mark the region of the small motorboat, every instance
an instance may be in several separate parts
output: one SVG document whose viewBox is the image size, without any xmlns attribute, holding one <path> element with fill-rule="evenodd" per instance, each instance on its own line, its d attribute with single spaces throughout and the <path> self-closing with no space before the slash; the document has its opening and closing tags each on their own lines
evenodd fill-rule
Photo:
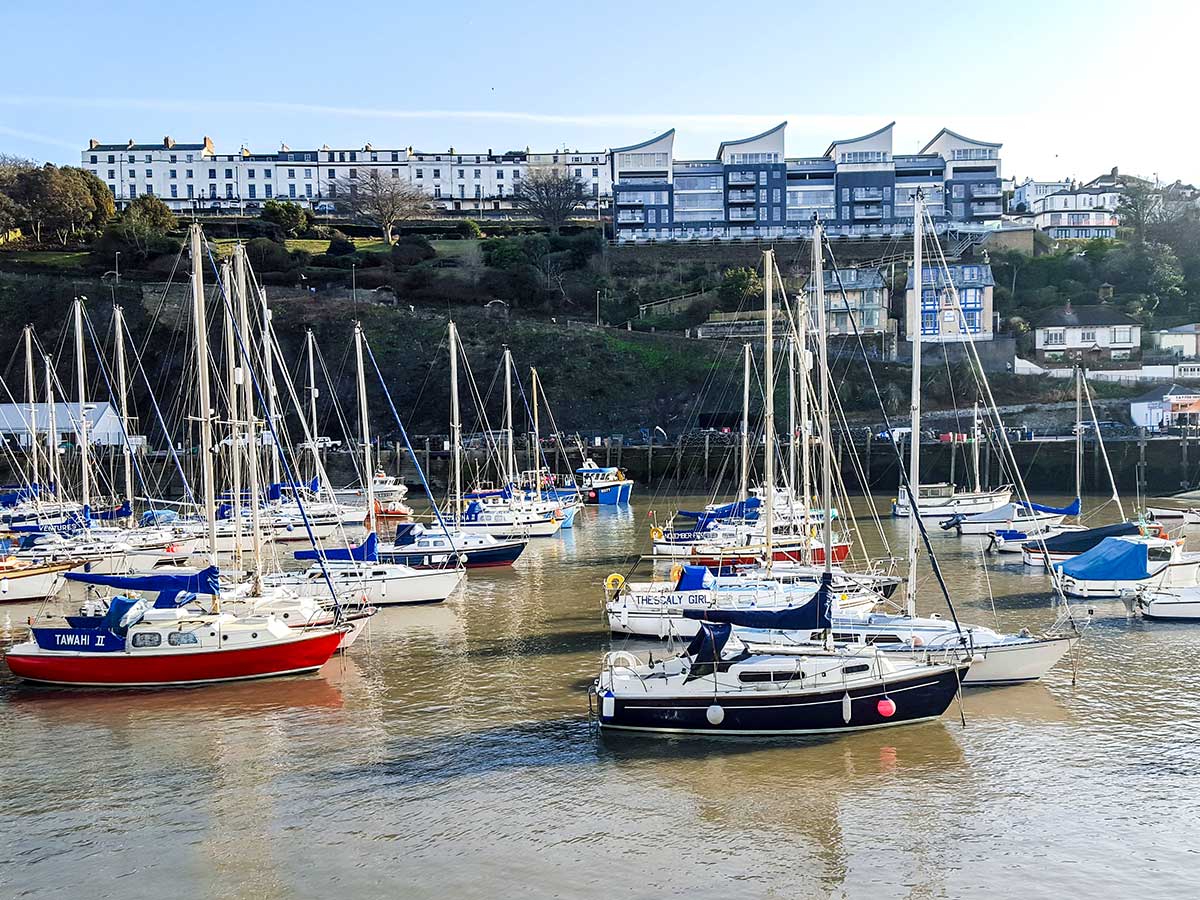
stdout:
<svg viewBox="0 0 1200 900">
<path fill-rule="evenodd" d="M 1166 523 L 1173 525 L 1200 525 L 1200 509 L 1192 507 L 1186 508 L 1152 507 L 1146 507 L 1147 516 L 1155 522 Z"/>
<path fill-rule="evenodd" d="M 1068 560 L 1090 550 L 1109 537 L 1122 537 L 1143 535 L 1143 528 L 1135 523 L 1122 522 L 1110 525 L 1080 530 L 1065 531 L 1052 537 L 1030 540 L 1022 544 L 1022 557 L 1025 565 L 1034 566 L 1045 566 Z M 1166 538 L 1165 529 L 1160 535 Z M 1153 531 L 1158 534 L 1159 528 Z"/>
<path fill-rule="evenodd" d="M 1069 596 L 1091 599 L 1132 596 L 1142 590 L 1193 587 L 1200 583 L 1200 553 L 1184 553 L 1182 540 L 1173 540 L 1154 537 L 1107 537 L 1092 549 L 1053 566 L 1061 574 L 1063 591 Z"/>
<path fill-rule="evenodd" d="M 1164 621 L 1200 621 L 1200 587 L 1185 587 L 1169 589 L 1153 589 L 1140 592 L 1136 602 L 1136 608 L 1140 610 L 1143 618 Z"/>
<path fill-rule="evenodd" d="M 954 530 L 959 535 L 988 535 L 1001 530 L 1010 531 L 1020 530 L 1035 536 L 1060 525 L 1065 517 L 1079 514 L 1079 500 L 1071 505 L 1064 508 L 1056 508 L 1033 503 L 1011 502 L 992 510 L 967 515 L 958 514 L 942 522 L 940 526 L 943 530 Z"/>
<path fill-rule="evenodd" d="M 626 476 L 624 471 L 616 467 L 607 466 L 601 467 L 589 458 L 582 467 L 575 470 L 576 484 L 585 504 L 598 505 L 625 505 L 629 503 L 633 485 L 633 481 Z"/>
</svg>

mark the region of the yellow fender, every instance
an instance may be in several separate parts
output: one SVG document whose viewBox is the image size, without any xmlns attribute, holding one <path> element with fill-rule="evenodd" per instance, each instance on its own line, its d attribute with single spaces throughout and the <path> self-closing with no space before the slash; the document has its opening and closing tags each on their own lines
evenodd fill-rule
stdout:
<svg viewBox="0 0 1200 900">
<path fill-rule="evenodd" d="M 618 573 L 612 573 L 605 579 L 605 586 L 608 591 L 617 591 L 621 588 L 625 581 L 624 577 Z"/>
<path fill-rule="evenodd" d="M 670 575 L 671 581 L 677 584 L 683 573 L 683 568 L 681 564 L 677 564 L 672 567 Z"/>
<path fill-rule="evenodd" d="M 651 538 L 656 541 L 660 540 L 664 537 L 664 533 L 663 528 L 655 527 L 651 529 L 650 534 Z"/>
</svg>

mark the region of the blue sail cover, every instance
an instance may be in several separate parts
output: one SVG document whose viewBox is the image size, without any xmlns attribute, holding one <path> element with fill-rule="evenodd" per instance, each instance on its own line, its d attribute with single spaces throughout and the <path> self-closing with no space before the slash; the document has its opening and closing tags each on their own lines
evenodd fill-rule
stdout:
<svg viewBox="0 0 1200 900">
<path fill-rule="evenodd" d="M 331 561 L 377 562 L 378 558 L 377 547 L 378 543 L 376 534 L 372 531 L 360 546 L 349 548 L 336 548 L 320 551 L 312 549 L 296 551 L 292 554 L 296 560 L 315 560 L 322 559 Z"/>
<path fill-rule="evenodd" d="M 711 671 L 720 659 L 720 655 L 730 637 L 732 626 L 728 624 L 702 622 L 698 631 L 686 649 L 686 654 L 692 658 L 693 663 L 689 678 Z"/>
<path fill-rule="evenodd" d="M 135 591 L 185 593 L 215 595 L 219 594 L 219 569 L 214 565 L 197 572 L 182 574 L 174 574 L 157 572 L 149 574 L 110 575 L 73 571 L 65 573 L 65 577 L 69 580 L 81 583 Z"/>
<path fill-rule="evenodd" d="M 1093 548 L 1109 537 L 1133 536 L 1141 534 L 1139 527 L 1132 523 L 1119 523 L 1115 524 L 1079 531 L 1067 532 L 1045 539 L 1044 543 L 1047 551 L 1051 553 L 1080 554 Z M 1032 551 L 1041 552 L 1042 541 L 1030 541 L 1022 546 Z"/>
<path fill-rule="evenodd" d="M 125 500 L 120 506 L 114 509 L 104 510 L 97 512 L 92 511 L 90 507 L 84 506 L 84 519 L 106 521 L 130 517 L 132 513 L 131 505 L 129 500 Z"/>
<path fill-rule="evenodd" d="M 788 631 L 795 630 L 819 630 L 831 627 L 830 594 L 828 585 L 823 584 L 816 594 L 805 604 L 798 606 L 790 606 L 780 610 L 746 609 L 695 609 L 685 608 L 681 612 L 685 618 L 722 623 L 755 629 Z"/>
<path fill-rule="evenodd" d="M 267 490 L 267 499 L 270 501 L 277 501 L 281 499 L 282 495 L 285 491 L 294 492 L 305 490 L 315 493 L 319 492 L 320 482 L 319 477 L 314 477 L 309 483 L 283 482 L 279 482 L 271 483 Z"/>
<path fill-rule="evenodd" d="M 1059 508 L 1030 502 L 1024 505 L 1036 511 L 1052 514 L 1059 514 L 1067 516 L 1078 516 L 1081 510 L 1081 502 L 1080 498 L 1076 498 L 1072 503 L 1065 507 Z"/>
<path fill-rule="evenodd" d="M 698 520 L 713 521 L 726 518 L 755 518 L 762 501 L 759 497 L 751 497 L 744 501 L 738 501 L 716 507 L 710 510 L 698 511 L 679 510 L 677 515 Z"/>
<path fill-rule="evenodd" d="M 401 546 L 413 543 L 419 535 L 424 534 L 424 527 L 419 523 L 398 523 L 393 540 L 394 546 Z"/>
<path fill-rule="evenodd" d="M 35 485 L 31 488 L 20 488 L 16 490 L 0 493 L 0 507 L 10 508 L 18 505 L 26 500 L 30 499 L 37 496 L 37 486 Z"/>
<path fill-rule="evenodd" d="M 168 525 L 175 522 L 178 518 L 178 513 L 173 510 L 165 510 L 153 509 L 144 513 L 140 520 L 140 524 L 143 528 L 155 525 Z"/>
<path fill-rule="evenodd" d="M 1108 537 L 1091 549 L 1069 560 L 1054 565 L 1062 573 L 1078 580 L 1121 581 L 1138 581 L 1150 576 L 1148 564 L 1148 546 L 1145 542 L 1125 540 L 1120 538 Z"/>
<path fill-rule="evenodd" d="M 676 591 L 695 591 L 711 589 L 716 581 L 706 566 L 684 565 L 675 588 Z"/>
</svg>

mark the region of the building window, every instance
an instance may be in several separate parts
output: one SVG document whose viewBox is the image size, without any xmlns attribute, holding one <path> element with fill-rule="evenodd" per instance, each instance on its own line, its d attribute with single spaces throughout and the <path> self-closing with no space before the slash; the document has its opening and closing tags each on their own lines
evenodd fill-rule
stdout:
<svg viewBox="0 0 1200 900">
<path fill-rule="evenodd" d="M 311 168 L 304 168 L 304 179 L 311 179 L 312 175 L 312 171 Z"/>
<path fill-rule="evenodd" d="M 273 195 L 273 186 L 270 184 L 265 184 L 264 187 L 264 196 L 267 198 L 271 198 Z"/>
<path fill-rule="evenodd" d="M 441 187 L 435 185 L 433 195 L 436 199 L 441 197 Z"/>
<path fill-rule="evenodd" d="M 1085 343 L 1095 343 L 1096 337 L 1096 333 L 1095 329 L 1086 329 L 1081 332 L 1081 340 Z"/>
<path fill-rule="evenodd" d="M 350 154 L 350 161 L 353 162 L 357 161 L 357 152 L 355 151 L 351 151 Z"/>
<path fill-rule="evenodd" d="M 194 170 L 188 168 L 185 172 L 185 177 L 188 179 L 192 179 Z"/>
<path fill-rule="evenodd" d="M 116 175 L 114 169 L 109 169 L 108 172 L 108 177 L 110 180 L 115 179 Z"/>
<path fill-rule="evenodd" d="M 399 168 L 393 168 L 391 171 L 391 177 L 397 180 L 400 176 L 400 172 Z"/>
<path fill-rule="evenodd" d="M 115 163 L 115 155 L 111 154 L 107 156 L 107 161 L 110 165 Z"/>
<path fill-rule="evenodd" d="M 594 167 L 592 170 L 592 178 L 597 178 L 599 177 L 598 172 L 599 172 L 598 168 Z"/>
<path fill-rule="evenodd" d="M 137 192 L 136 185 L 130 183 L 129 188 L 129 194 L 130 198 L 134 198 L 137 196 Z"/>
<path fill-rule="evenodd" d="M 290 179 L 295 179 L 295 168 L 288 168 L 287 171 L 287 177 Z"/>
<path fill-rule="evenodd" d="M 922 311 L 921 316 L 921 333 L 924 335 L 938 333 L 938 319 L 936 311 Z"/>
<path fill-rule="evenodd" d="M 177 178 L 177 169 L 169 169 L 169 179 L 173 180 Z"/>
<path fill-rule="evenodd" d="M 288 185 L 289 198 L 296 198 L 296 185 L 293 183 Z"/>
<path fill-rule="evenodd" d="M 230 168 L 226 168 L 225 171 L 225 176 L 224 174 L 225 179 L 230 180 L 233 178 L 233 170 Z"/>
<path fill-rule="evenodd" d="M 1046 331 L 1045 346 L 1049 347 L 1054 346 L 1065 346 L 1066 342 L 1065 337 L 1065 331 L 1062 329 L 1049 329 Z"/>
<path fill-rule="evenodd" d="M 170 194 L 171 198 L 178 198 L 178 190 L 177 185 L 173 184 L 169 186 Z"/>
<path fill-rule="evenodd" d="M 351 179 L 357 179 L 357 171 L 354 167 L 348 170 L 348 177 Z"/>
<path fill-rule="evenodd" d="M 437 179 L 441 177 L 441 172 L 440 168 L 434 168 L 433 171 L 433 178 Z"/>
<path fill-rule="evenodd" d="M 233 199 L 233 184 L 226 184 L 226 199 Z"/>
<path fill-rule="evenodd" d="M 1130 343 L 1132 339 L 1132 328 L 1129 326 L 1115 326 L 1112 330 L 1112 339 L 1114 343 Z"/>
<path fill-rule="evenodd" d="M 305 197 L 311 198 L 313 194 L 312 186 L 311 183 L 305 183 Z"/>
<path fill-rule="evenodd" d="M 399 153 L 396 151 L 391 151 L 391 161 L 399 161 Z"/>
<path fill-rule="evenodd" d="M 216 179 L 217 175 L 216 174 L 216 169 L 209 169 L 208 174 L 209 179 L 212 180 Z"/>
<path fill-rule="evenodd" d="M 504 170 L 499 168 L 496 172 L 496 180 L 504 180 Z"/>
<path fill-rule="evenodd" d="M 256 184 L 248 184 L 248 195 L 250 199 L 256 199 Z"/>
<path fill-rule="evenodd" d="M 153 195 L 154 191 L 153 190 L 153 184 L 147 184 L 146 186 L 145 193 L 148 195 Z"/>
<path fill-rule="evenodd" d="M 187 198 L 192 199 L 194 195 L 194 186 L 191 184 L 187 184 Z"/>
</svg>

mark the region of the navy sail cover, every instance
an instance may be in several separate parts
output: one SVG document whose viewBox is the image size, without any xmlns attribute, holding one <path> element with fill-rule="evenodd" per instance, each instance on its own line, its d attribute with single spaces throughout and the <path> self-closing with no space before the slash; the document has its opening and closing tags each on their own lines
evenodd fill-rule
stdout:
<svg viewBox="0 0 1200 900">
<path fill-rule="evenodd" d="M 1067 532 L 1045 539 L 1046 550 L 1051 553 L 1062 553 L 1077 554 L 1082 553 L 1101 543 L 1105 538 L 1138 535 L 1141 531 L 1135 523 L 1118 523 L 1117 524 L 1088 529 L 1083 531 Z M 1041 551 L 1041 541 L 1033 541 L 1024 545 L 1032 551 Z"/>
<path fill-rule="evenodd" d="M 798 606 L 791 606 L 778 610 L 752 609 L 721 609 L 717 608 L 699 609 L 686 608 L 681 611 L 684 617 L 708 622 L 729 624 L 747 628 L 770 630 L 817 630 L 831 628 L 830 593 L 829 585 L 823 585 L 808 602 Z"/>
<path fill-rule="evenodd" d="M 378 558 L 376 533 L 371 532 L 360 546 L 348 548 L 333 548 L 325 550 L 303 550 L 292 553 L 296 560 L 316 560 L 321 559 L 331 561 L 377 562 Z"/>
<path fill-rule="evenodd" d="M 114 575 L 79 572 L 68 572 L 64 574 L 68 580 L 123 590 L 141 591 L 178 594 L 182 593 L 205 594 L 214 596 L 219 594 L 219 569 L 214 565 L 197 572 L 183 573 L 165 573 Z"/>
</svg>

